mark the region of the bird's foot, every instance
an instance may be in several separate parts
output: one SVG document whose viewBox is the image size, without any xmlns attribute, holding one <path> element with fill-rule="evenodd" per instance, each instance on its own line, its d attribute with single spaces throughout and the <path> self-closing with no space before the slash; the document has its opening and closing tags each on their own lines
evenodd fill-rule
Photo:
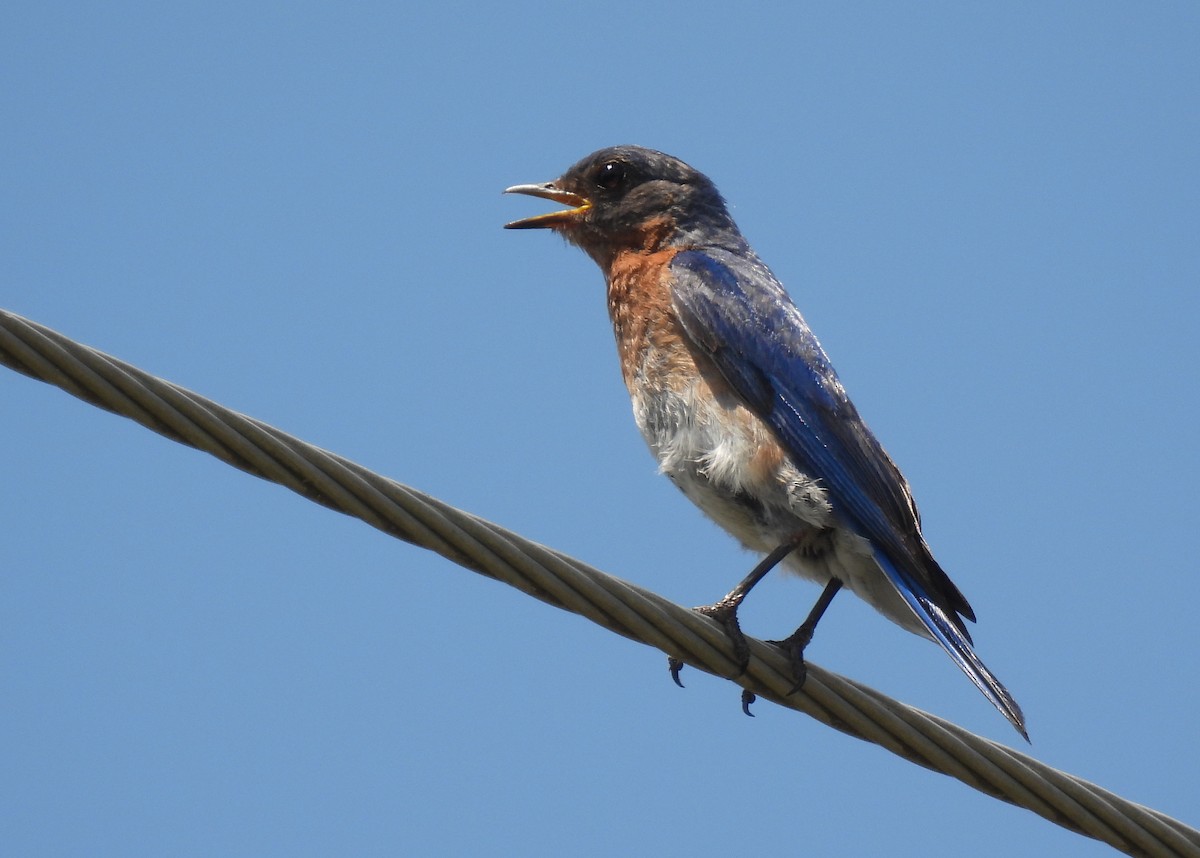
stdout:
<svg viewBox="0 0 1200 858">
<path fill-rule="evenodd" d="M 750 651 L 745 635 L 741 631 L 737 616 L 737 610 L 741 599 L 727 597 L 714 604 L 692 608 L 695 612 L 713 619 L 723 627 L 733 646 L 735 659 L 738 665 L 737 677 L 744 673 L 749 663 Z M 672 656 L 668 660 L 668 668 L 674 682 L 681 687 L 684 687 L 679 675 L 685 663 L 679 658 Z"/>
<path fill-rule="evenodd" d="M 813 629 L 802 626 L 798 630 L 785 639 L 778 641 L 767 641 L 778 648 L 788 659 L 791 667 L 793 685 L 788 694 L 794 693 L 802 688 L 807 677 L 807 668 L 804 658 L 804 652 L 812 637 Z"/>
<path fill-rule="evenodd" d="M 712 605 L 692 608 L 698 613 L 714 620 L 722 626 L 731 642 L 734 650 L 734 657 L 738 667 L 736 676 L 743 674 L 748 666 L 750 658 L 750 649 L 746 638 L 740 628 L 737 613 L 741 599 L 731 599 L 727 597 Z"/>
<path fill-rule="evenodd" d="M 803 626 L 783 641 L 767 641 L 783 652 L 788 659 L 792 670 L 793 685 L 787 693 L 792 694 L 800 690 L 803 686 L 807 677 L 807 668 L 803 654 L 813 635 L 813 629 Z M 744 714 L 754 718 L 749 706 L 756 700 L 756 695 L 747 689 L 742 691 L 742 707 Z"/>
<path fill-rule="evenodd" d="M 793 694 L 802 688 L 807 677 L 807 668 L 804 658 L 804 651 L 812 639 L 818 623 L 834 597 L 844 585 L 839 578 L 831 578 L 826 585 L 804 622 L 789 636 L 781 641 L 769 641 L 788 657 L 791 667 L 794 683 L 788 694 Z"/>
</svg>

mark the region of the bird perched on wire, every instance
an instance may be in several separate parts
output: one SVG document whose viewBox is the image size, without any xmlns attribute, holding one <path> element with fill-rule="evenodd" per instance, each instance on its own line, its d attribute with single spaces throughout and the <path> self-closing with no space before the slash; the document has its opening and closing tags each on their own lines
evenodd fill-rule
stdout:
<svg viewBox="0 0 1200 858">
<path fill-rule="evenodd" d="M 737 621 L 737 608 L 751 588 L 778 563 L 825 587 L 801 628 L 778 644 L 791 656 L 798 688 L 804 679 L 803 653 L 824 610 L 843 585 L 905 629 L 936 641 L 1026 739 L 1023 714 L 1012 696 L 975 653 L 963 619 L 976 620 L 970 605 L 933 557 L 921 533 L 918 511 L 905 478 L 858 414 L 825 353 L 786 291 L 740 233 L 714 183 L 678 158 L 636 146 L 618 146 L 593 152 L 550 183 L 514 185 L 505 191 L 553 200 L 569 208 L 508 223 L 507 229 L 549 228 L 586 252 L 602 269 L 623 377 L 631 397 L 635 420 L 662 470 L 699 508 L 764 560 L 721 601 L 699 610 L 724 624 L 744 665 L 750 653 Z M 671 659 L 674 679 L 683 663 Z"/>
</svg>

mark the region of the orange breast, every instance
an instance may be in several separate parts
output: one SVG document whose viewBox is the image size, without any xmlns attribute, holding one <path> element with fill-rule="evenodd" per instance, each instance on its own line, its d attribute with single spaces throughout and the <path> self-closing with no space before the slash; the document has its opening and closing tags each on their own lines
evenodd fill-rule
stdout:
<svg viewBox="0 0 1200 858">
<path fill-rule="evenodd" d="M 678 249 L 670 248 L 652 253 L 626 252 L 617 255 L 608 270 L 608 308 L 615 335 L 622 374 L 627 386 L 632 386 L 634 376 L 645 361 L 648 351 L 653 350 L 659 360 L 666 358 L 673 366 L 659 366 L 660 371 L 669 375 L 672 371 L 696 372 L 683 340 L 683 334 L 671 304 L 668 266 Z"/>
</svg>

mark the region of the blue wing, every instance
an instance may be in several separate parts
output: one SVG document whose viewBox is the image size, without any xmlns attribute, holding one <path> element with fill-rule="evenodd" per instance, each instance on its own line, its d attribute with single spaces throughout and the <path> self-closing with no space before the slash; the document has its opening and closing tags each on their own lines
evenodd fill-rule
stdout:
<svg viewBox="0 0 1200 858">
<path fill-rule="evenodd" d="M 711 249 L 682 251 L 672 259 L 673 305 L 692 346 L 709 358 L 751 411 L 770 426 L 799 469 L 823 482 L 838 516 L 872 543 L 881 569 L 932 636 L 1003 714 L 1025 735 L 1021 711 L 1009 693 L 976 656 L 962 618 L 976 619 L 965 598 L 935 561 L 921 535 L 919 515 L 905 479 L 858 414 L 815 336 L 769 269 L 750 252 Z"/>
</svg>

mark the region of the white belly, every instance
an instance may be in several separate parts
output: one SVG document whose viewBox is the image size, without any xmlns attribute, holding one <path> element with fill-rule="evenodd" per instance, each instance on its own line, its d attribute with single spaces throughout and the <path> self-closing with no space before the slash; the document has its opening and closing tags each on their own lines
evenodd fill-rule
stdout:
<svg viewBox="0 0 1200 858">
<path fill-rule="evenodd" d="M 801 536 L 804 543 L 783 562 L 786 568 L 822 585 L 834 576 L 885 615 L 913 633 L 929 635 L 874 561 L 871 543 L 840 523 L 820 482 L 799 471 L 789 459 L 761 455 L 763 446 L 778 447 L 775 437 L 763 423 L 734 400 L 714 397 L 702 380 L 677 390 L 643 385 L 633 393 L 633 411 L 637 423 L 661 470 L 707 515 L 752 551 L 764 553 Z"/>
</svg>

